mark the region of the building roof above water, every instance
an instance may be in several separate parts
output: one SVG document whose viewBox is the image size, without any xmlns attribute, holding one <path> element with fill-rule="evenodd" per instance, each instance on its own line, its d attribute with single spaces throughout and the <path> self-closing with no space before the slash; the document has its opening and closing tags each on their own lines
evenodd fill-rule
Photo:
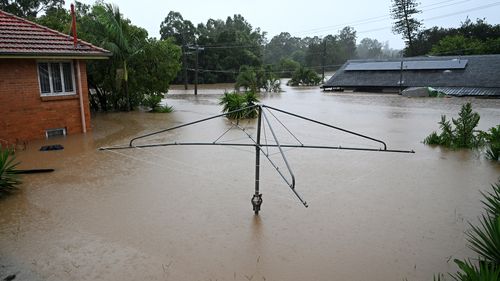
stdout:
<svg viewBox="0 0 500 281">
<path fill-rule="evenodd" d="M 77 46 L 75 47 L 73 41 L 73 37 L 40 25 L 0 10 L 0 57 L 50 57 L 93 58 L 105 58 L 111 56 L 111 52 L 107 50 L 100 48 L 82 40 L 77 40 Z"/>
<path fill-rule="evenodd" d="M 500 55 L 475 55 L 473 56 L 420 57 L 403 58 L 404 64 L 402 75 L 402 87 L 443 87 L 466 88 L 500 88 Z M 396 88 L 400 87 L 401 67 L 401 59 L 388 59 L 386 60 L 351 60 L 347 62 L 324 84 L 323 88 Z M 499 93 L 496 90 L 490 92 Z"/>
</svg>

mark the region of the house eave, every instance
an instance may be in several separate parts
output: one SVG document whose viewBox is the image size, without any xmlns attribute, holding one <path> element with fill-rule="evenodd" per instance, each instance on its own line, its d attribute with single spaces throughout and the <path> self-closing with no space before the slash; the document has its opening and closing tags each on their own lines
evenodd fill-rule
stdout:
<svg viewBox="0 0 500 281">
<path fill-rule="evenodd" d="M 112 55 L 111 53 L 107 54 L 42 54 L 34 54 L 18 53 L 14 52 L 10 53 L 4 53 L 0 53 L 0 58 L 3 59 L 68 59 L 91 60 L 102 60 L 109 59 Z"/>
</svg>

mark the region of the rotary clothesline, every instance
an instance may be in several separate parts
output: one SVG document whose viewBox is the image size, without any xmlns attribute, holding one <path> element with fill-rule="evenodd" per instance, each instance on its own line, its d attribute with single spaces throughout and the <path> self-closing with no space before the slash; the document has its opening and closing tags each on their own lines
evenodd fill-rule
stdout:
<svg viewBox="0 0 500 281">
<path fill-rule="evenodd" d="M 295 195 L 304 206 L 308 207 L 306 202 L 295 189 L 295 176 L 285 154 L 286 149 L 306 148 L 313 149 L 345 150 L 356 151 L 382 152 L 403 153 L 414 153 L 414 150 L 397 150 L 387 149 L 386 143 L 380 140 L 361 134 L 283 110 L 265 105 L 255 104 L 244 108 L 198 120 L 136 137 L 131 139 L 128 146 L 103 147 L 99 150 L 140 149 L 158 147 L 179 146 L 217 146 L 244 147 L 255 147 L 255 191 L 251 201 L 256 215 L 258 215 L 262 202 L 262 195 L 260 192 L 260 154 L 264 155 L 272 166 Z M 225 131 L 212 142 L 174 142 L 141 144 L 135 145 L 134 142 L 140 139 L 208 121 L 214 119 L 229 116 L 236 113 L 241 113 L 245 118 L 250 112 L 257 113 L 257 129 L 255 139 L 246 129 L 239 125 L 239 120 L 235 123 L 231 120 L 231 127 Z M 325 145 L 306 145 L 298 139 L 298 137 L 278 119 L 272 111 L 274 111 L 325 127 L 374 142 L 379 143 L 383 148 L 355 147 L 348 147 Z M 282 145 L 272 125 L 267 113 L 271 115 L 297 143 L 287 144 Z M 223 137 L 235 128 L 243 132 L 251 142 L 249 143 L 241 143 L 229 141 L 220 142 Z M 286 169 L 283 173 L 278 164 L 270 157 L 276 154 L 280 154 Z M 271 134 L 273 143 L 268 142 L 266 126 Z M 271 154 L 269 148 L 277 148 L 279 152 Z M 261 136 L 262 131 L 264 134 L 262 143 Z"/>
</svg>

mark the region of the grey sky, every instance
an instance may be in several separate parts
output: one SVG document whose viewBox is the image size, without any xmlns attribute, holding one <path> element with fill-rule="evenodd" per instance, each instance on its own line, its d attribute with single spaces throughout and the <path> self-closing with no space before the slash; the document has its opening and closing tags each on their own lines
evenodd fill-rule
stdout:
<svg viewBox="0 0 500 281">
<path fill-rule="evenodd" d="M 172 1 L 136 0 L 115 0 L 110 2 L 119 6 L 121 12 L 135 24 L 148 30 L 149 35 L 153 37 L 159 37 L 159 26 L 170 10 L 180 12 L 184 18 L 189 20 L 196 25 L 201 22 L 205 23 L 209 18 L 218 19 L 224 19 L 235 14 L 241 14 L 254 28 L 258 27 L 267 32 L 268 40 L 281 32 L 286 31 L 297 37 L 314 36 L 323 36 L 329 34 L 336 34 L 338 30 L 347 25 L 353 26 L 358 33 L 358 43 L 362 38 L 369 37 L 383 42 L 388 41 L 392 48 L 401 48 L 405 45 L 399 35 L 392 34 L 391 27 L 392 20 L 388 17 L 391 0 L 353 0 L 349 1 L 329 0 L 291 0 L 287 1 L 269 0 L 207 0 L 182 0 Z M 477 18 L 485 18 L 491 24 L 500 24 L 500 1 L 496 0 L 420 0 L 422 13 L 417 17 L 424 20 L 425 27 L 439 26 L 446 27 L 457 27 L 467 16 L 473 20 Z M 93 4 L 94 0 L 83 0 L 84 3 Z M 366 18 L 372 20 L 363 22 Z M 68 8 L 71 1 L 67 1 Z"/>
</svg>

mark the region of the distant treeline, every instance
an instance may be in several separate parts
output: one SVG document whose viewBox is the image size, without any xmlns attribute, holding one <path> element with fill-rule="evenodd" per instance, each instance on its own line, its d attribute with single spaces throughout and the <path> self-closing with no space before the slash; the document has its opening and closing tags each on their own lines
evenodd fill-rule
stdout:
<svg viewBox="0 0 500 281">
<path fill-rule="evenodd" d="M 201 23 L 196 26 L 190 21 L 183 18 L 180 13 L 171 11 L 161 24 L 160 34 L 162 39 L 171 38 L 183 49 L 183 64 L 187 66 L 188 81 L 192 82 L 194 77 L 194 68 L 196 64 L 196 52 L 198 52 L 198 67 L 200 71 L 199 81 L 203 83 L 234 82 L 242 66 L 271 68 L 276 75 L 283 77 L 289 77 L 302 66 L 308 67 L 318 72 L 338 69 L 346 60 L 357 58 L 383 58 L 399 56 L 399 52 L 389 48 L 388 43 L 384 44 L 374 39 L 366 38 L 362 40 L 358 46 L 356 42 L 357 38 L 356 31 L 351 27 L 345 27 L 336 34 L 323 37 L 293 37 L 289 32 L 283 32 L 268 41 L 265 33 L 258 28 L 254 28 L 240 15 L 235 15 L 224 20 L 209 19 L 206 23 Z M 185 72 L 180 72 L 175 82 L 182 83 Z"/>
<path fill-rule="evenodd" d="M 177 12 L 170 11 L 160 25 L 160 41 L 149 37 L 145 30 L 135 25 L 122 15 L 115 15 L 109 10 L 108 16 L 118 16 L 123 22 L 117 25 L 125 37 L 116 36 L 111 25 L 102 26 L 104 18 L 101 7 L 110 6 L 101 1 L 91 6 L 82 4 L 76 1 L 77 17 L 80 33 L 82 38 L 102 47 L 107 47 L 117 54 L 112 61 L 115 69 L 107 69 L 103 63 L 91 63 L 89 74 L 91 81 L 101 92 L 99 98 L 103 100 L 95 103 L 117 107 L 125 107 L 123 99 L 104 100 L 109 96 L 101 93 L 121 91 L 121 85 L 113 82 L 117 77 L 107 77 L 113 71 L 118 74 L 125 64 L 135 64 L 130 69 L 132 81 L 126 81 L 125 86 L 139 90 L 146 94 L 157 93 L 168 87 L 168 83 L 157 87 L 162 79 L 156 75 L 165 71 L 169 64 L 165 64 L 160 68 L 149 68 L 144 64 L 146 52 L 155 59 L 149 58 L 149 64 L 162 56 L 177 59 L 171 67 L 174 72 L 174 83 L 183 83 L 185 75 L 190 84 L 194 81 L 196 65 L 199 72 L 199 83 L 235 82 L 242 67 L 261 69 L 280 77 L 290 77 L 302 67 L 318 72 L 336 70 L 349 59 L 387 58 L 422 55 L 457 55 L 500 53 L 500 25 L 491 25 L 479 18 L 475 23 L 467 19 L 459 28 L 447 28 L 435 27 L 417 30 L 411 51 L 408 47 L 401 51 L 391 49 L 388 44 L 371 38 L 365 38 L 357 42 L 357 35 L 354 28 L 347 26 L 335 33 L 321 37 L 295 37 L 285 31 L 268 40 L 266 33 L 259 28 L 254 28 L 241 14 L 223 19 L 210 19 L 205 23 L 194 24 Z M 27 0 L 25 1 L 0 1 L 0 9 L 34 20 L 42 24 L 68 34 L 70 29 L 70 14 L 63 6 L 64 0 Z M 125 38 L 127 42 L 115 50 L 109 46 L 111 40 Z M 139 69 L 158 72 L 144 75 Z M 139 96 L 132 102 L 138 104 L 142 96 Z M 170 43 L 175 44 L 177 48 L 171 48 Z M 149 83 L 147 88 L 139 88 Z M 172 75 L 172 71 L 168 71 L 168 76 Z"/>
<path fill-rule="evenodd" d="M 414 39 L 412 49 L 407 47 L 404 51 L 405 55 L 409 56 L 432 55 L 467 55 L 490 54 L 500 54 L 500 24 L 493 25 L 489 24 L 483 19 L 478 19 L 474 22 L 467 18 L 458 28 L 450 28 L 434 27 L 422 30 L 418 32 Z"/>
</svg>

